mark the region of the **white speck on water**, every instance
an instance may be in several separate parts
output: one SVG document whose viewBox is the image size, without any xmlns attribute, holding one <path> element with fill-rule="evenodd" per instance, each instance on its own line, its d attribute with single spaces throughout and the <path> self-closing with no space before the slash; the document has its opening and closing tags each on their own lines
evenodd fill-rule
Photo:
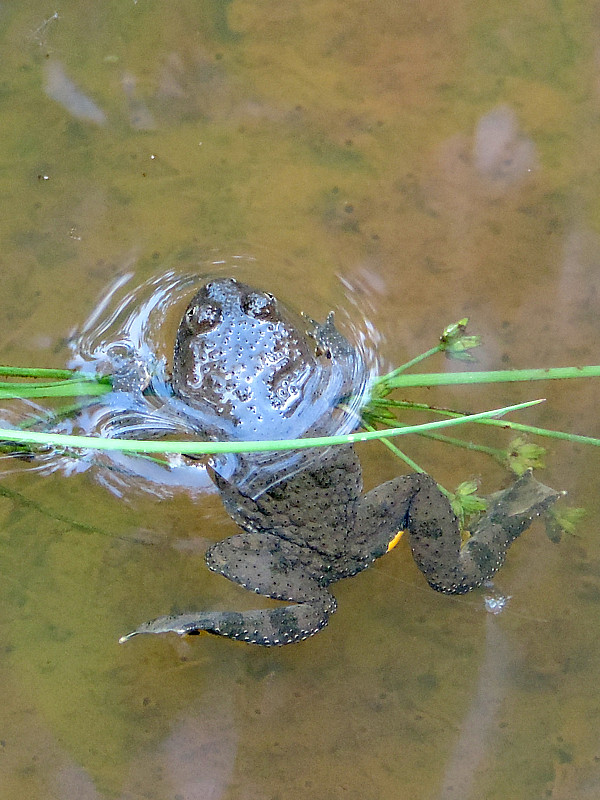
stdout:
<svg viewBox="0 0 600 800">
<path fill-rule="evenodd" d="M 486 595 L 484 598 L 485 607 L 488 612 L 495 615 L 500 614 L 506 607 L 512 596 L 496 595 L 498 596 Z"/>
</svg>

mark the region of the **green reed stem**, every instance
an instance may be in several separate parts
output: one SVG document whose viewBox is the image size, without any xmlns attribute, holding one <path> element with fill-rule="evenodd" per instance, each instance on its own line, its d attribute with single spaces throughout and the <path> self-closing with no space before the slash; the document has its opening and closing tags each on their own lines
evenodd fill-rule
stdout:
<svg viewBox="0 0 600 800">
<path fill-rule="evenodd" d="M 397 376 L 429 357 L 430 357 L 441 351 L 441 346 L 437 345 L 429 350 L 415 357 L 399 367 L 396 368 L 391 372 L 380 378 L 376 379 L 376 381 L 388 381 L 392 380 Z"/>
<path fill-rule="evenodd" d="M 70 379 L 74 377 L 79 377 L 82 375 L 75 370 L 63 369 L 33 368 L 27 368 L 4 366 L 0 366 L 0 377 L 14 377 L 37 378 L 47 378 Z"/>
<path fill-rule="evenodd" d="M 502 461 L 505 455 L 505 451 L 501 449 L 478 444 L 468 441 L 429 432 L 422 432 L 420 435 L 425 438 L 437 441 L 471 451 L 484 453 Z"/>
<path fill-rule="evenodd" d="M 50 445 L 58 447 L 109 450 L 118 450 L 126 452 L 199 454 L 236 453 L 249 453 L 279 450 L 305 449 L 315 447 L 349 444 L 402 435 L 446 427 L 486 418 L 502 416 L 510 412 L 530 407 L 542 403 L 544 399 L 538 399 L 475 414 L 409 426 L 325 437 L 310 437 L 301 439 L 281 440 L 218 442 L 199 442 L 139 440 L 127 440 L 57 434 L 9 429 L 0 429 L 0 439 L 17 442 Z"/>
<path fill-rule="evenodd" d="M 388 390 L 403 388 L 452 385 L 514 382 L 576 378 L 600 377 L 600 364 L 580 367 L 563 367 L 536 369 L 485 371 L 478 371 L 455 373 L 438 373 L 399 375 L 396 370 L 374 380 L 374 386 L 384 385 Z"/>
<path fill-rule="evenodd" d="M 600 446 L 600 439 L 588 436 L 547 429 L 506 420 L 496 420 L 488 418 L 482 418 L 474 421 L 478 424 L 488 425 L 546 437 L 596 446 Z M 438 408 L 422 403 L 414 403 L 407 401 L 384 400 L 373 400 L 373 407 L 394 407 L 398 408 L 429 411 L 450 418 L 461 418 L 472 419 L 471 414 Z"/>
<path fill-rule="evenodd" d="M 37 384 L 7 383 L 0 383 L 0 399 L 59 397 L 90 396 L 99 396 L 112 391 L 112 385 L 85 378 L 80 379 Z"/>
</svg>

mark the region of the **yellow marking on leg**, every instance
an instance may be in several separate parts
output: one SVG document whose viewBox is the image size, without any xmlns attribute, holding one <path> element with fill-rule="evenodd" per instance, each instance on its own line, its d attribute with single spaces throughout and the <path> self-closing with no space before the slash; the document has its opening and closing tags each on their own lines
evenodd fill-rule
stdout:
<svg viewBox="0 0 600 800">
<path fill-rule="evenodd" d="M 386 553 L 387 552 L 388 553 L 393 549 L 394 549 L 399 542 L 401 538 L 404 533 L 404 530 L 400 530 L 391 540 L 388 545 Z"/>
</svg>

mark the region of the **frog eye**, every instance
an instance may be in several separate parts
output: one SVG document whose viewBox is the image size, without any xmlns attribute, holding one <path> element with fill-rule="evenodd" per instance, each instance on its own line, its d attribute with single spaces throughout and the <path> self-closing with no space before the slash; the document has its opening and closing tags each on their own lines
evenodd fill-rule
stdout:
<svg viewBox="0 0 600 800">
<path fill-rule="evenodd" d="M 185 312 L 185 321 L 189 330 L 193 334 L 205 334 L 216 328 L 222 320 L 222 309 L 218 306 L 214 306 L 205 303 L 201 305 L 192 304 Z"/>
<path fill-rule="evenodd" d="M 248 316 L 259 319 L 268 319 L 277 316 L 277 300 L 271 293 L 251 292 L 246 295 L 242 302 L 242 309 Z"/>
</svg>

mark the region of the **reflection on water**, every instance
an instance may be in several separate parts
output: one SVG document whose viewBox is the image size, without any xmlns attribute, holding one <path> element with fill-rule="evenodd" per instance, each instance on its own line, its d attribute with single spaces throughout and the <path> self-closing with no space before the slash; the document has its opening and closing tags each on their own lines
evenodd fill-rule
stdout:
<svg viewBox="0 0 600 800">
<path fill-rule="evenodd" d="M 473 155 L 474 165 L 479 174 L 493 184 L 499 193 L 507 190 L 511 185 L 527 176 L 537 165 L 536 151 L 534 142 L 519 131 L 516 113 L 507 106 L 500 106 L 481 117 L 475 131 L 473 146 Z"/>
<path fill-rule="evenodd" d="M 164 760 L 166 774 L 175 794 L 185 797 L 200 797 L 209 800 L 217 800 L 224 796 L 231 779 L 236 762 L 238 736 L 233 715 L 233 698 L 222 693 L 209 693 L 203 697 L 202 702 L 193 710 L 193 714 L 187 713 L 181 720 L 176 721 L 167 739 L 162 743 L 159 758 Z"/>
<path fill-rule="evenodd" d="M 220 690 L 206 692 L 203 698 L 172 721 L 171 729 L 155 748 L 150 749 L 133 764 L 120 792 L 113 796 L 123 800 L 152 796 L 188 798 L 192 800 L 219 800 L 224 797 L 236 763 L 238 735 L 235 722 L 233 698 Z M 49 757 L 45 767 L 49 773 L 48 785 L 52 797 L 82 800 L 100 800 L 107 796 L 97 785 L 88 772 L 62 752 L 57 742 L 53 741 L 49 733 L 39 731 L 38 738 L 43 740 Z"/>
<path fill-rule="evenodd" d="M 164 391 L 178 317 L 194 287 L 177 283 L 200 271 L 212 252 L 255 254 L 240 276 L 322 321 L 331 307 L 348 337 L 371 342 L 382 365 L 400 364 L 431 346 L 445 325 L 466 316 L 486 340 L 480 367 L 592 363 L 598 359 L 600 240 L 598 22 L 590 5 L 542 0 L 536 4 L 370 3 L 336 0 L 318 3 L 181 0 L 174 10 L 158 0 L 98 3 L 87 0 L 58 10 L 37 1 L 0 5 L 0 129 L 3 144 L 0 273 L 0 341 L 2 363 L 61 367 L 74 356 L 68 337 L 110 285 L 116 290 L 87 330 L 91 335 L 129 295 L 131 302 L 79 359 L 97 369 L 136 363 L 143 315 L 157 321 L 139 364 L 148 370 L 120 376 L 129 391 L 150 377 Z M 453 600 L 429 592 L 402 545 L 370 571 L 340 585 L 340 611 L 321 636 L 281 651 L 260 652 L 204 636 L 192 643 L 142 642 L 120 649 L 116 638 L 131 623 L 164 609 L 243 607 L 244 595 L 203 568 L 201 548 L 234 532 L 213 494 L 198 490 L 201 471 L 148 466 L 140 479 L 138 462 L 50 455 L 39 473 L 17 459 L 3 463 L 0 509 L 0 631 L 2 787 L 9 797 L 116 798 L 263 800 L 268 797 L 431 800 L 460 787 L 465 798 L 596 798 L 600 787 L 598 728 L 600 559 L 595 455 L 560 443 L 552 447 L 545 483 L 568 488 L 572 503 L 590 510 L 578 536 L 551 547 L 538 527 L 519 540 L 489 596 L 512 598 L 499 617 L 485 612 L 483 595 Z M 547 404 L 524 421 L 598 436 L 597 389 L 592 382 L 542 385 Z M 411 455 L 447 486 L 477 475 L 486 491 L 499 487 L 502 473 L 477 454 L 434 449 L 419 440 L 407 443 Z M 424 392 L 419 400 L 479 409 L 534 396 L 524 386 Z M 398 463 L 375 446 L 359 451 L 371 485 L 398 473 Z M 164 419 L 161 392 L 138 401 L 134 413 Z M 93 408 L 77 422 L 89 431 L 109 427 L 109 419 Z M 16 425 L 23 408 L 1 414 Z M 170 286 L 151 282 L 171 271 Z"/>
<path fill-rule="evenodd" d="M 45 76 L 45 91 L 47 96 L 59 103 L 74 117 L 81 120 L 98 124 L 105 124 L 106 116 L 103 111 L 68 78 L 62 65 L 57 62 L 49 62 L 46 67 Z"/>
<path fill-rule="evenodd" d="M 488 617 L 485 628 L 485 653 L 477 675 L 473 677 L 475 686 L 470 706 L 459 726 L 460 734 L 454 746 L 454 750 L 444 766 L 442 783 L 438 796 L 440 800 L 459 800 L 475 796 L 476 777 L 485 767 L 491 754 L 498 745 L 496 739 L 503 700 L 507 692 L 507 673 L 510 662 L 510 649 L 505 637 L 493 618 Z"/>
</svg>

